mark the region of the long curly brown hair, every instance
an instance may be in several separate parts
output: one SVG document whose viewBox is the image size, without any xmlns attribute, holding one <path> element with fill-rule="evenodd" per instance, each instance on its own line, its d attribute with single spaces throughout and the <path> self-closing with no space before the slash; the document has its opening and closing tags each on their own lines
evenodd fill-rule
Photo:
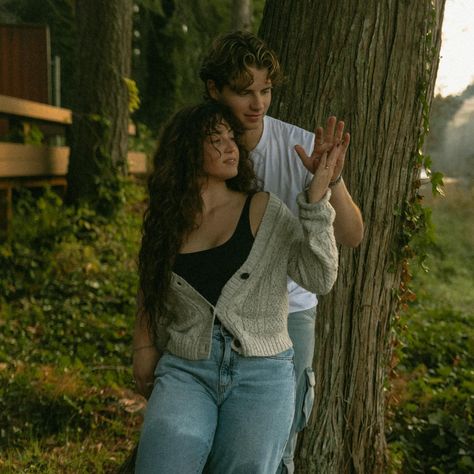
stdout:
<svg viewBox="0 0 474 474">
<path fill-rule="evenodd" d="M 196 218 L 202 211 L 201 185 L 203 176 L 203 145 L 205 138 L 213 132 L 220 123 L 226 122 L 234 132 L 240 153 L 237 176 L 225 182 L 230 189 L 248 194 L 258 191 L 258 184 L 248 152 L 239 143 L 239 139 L 243 132 L 243 129 L 228 107 L 216 102 L 211 101 L 196 106 L 186 107 L 175 114 L 165 127 L 161 135 L 158 148 L 154 156 L 153 171 L 148 180 L 149 203 L 144 216 L 141 247 L 139 254 L 139 276 L 144 308 L 152 334 L 155 334 L 157 318 L 164 310 L 175 258 L 186 235 L 196 227 Z"/>
</svg>

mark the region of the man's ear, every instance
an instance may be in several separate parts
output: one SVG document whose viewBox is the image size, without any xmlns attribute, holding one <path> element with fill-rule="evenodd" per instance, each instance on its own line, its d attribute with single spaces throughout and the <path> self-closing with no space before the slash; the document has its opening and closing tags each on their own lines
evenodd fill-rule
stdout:
<svg viewBox="0 0 474 474">
<path fill-rule="evenodd" d="M 210 79 L 208 79 L 206 83 L 208 94 L 209 92 L 209 95 L 212 99 L 217 101 L 219 98 L 219 92 L 216 85 L 214 80 Z"/>
</svg>

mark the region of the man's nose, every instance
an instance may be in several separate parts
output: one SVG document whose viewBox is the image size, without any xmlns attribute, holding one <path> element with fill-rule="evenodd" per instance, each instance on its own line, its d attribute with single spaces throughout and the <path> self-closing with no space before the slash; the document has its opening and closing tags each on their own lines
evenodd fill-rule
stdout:
<svg viewBox="0 0 474 474">
<path fill-rule="evenodd" d="M 263 98 L 258 94 L 257 94 L 253 96 L 251 104 L 251 108 L 255 110 L 259 110 L 263 108 Z"/>
</svg>

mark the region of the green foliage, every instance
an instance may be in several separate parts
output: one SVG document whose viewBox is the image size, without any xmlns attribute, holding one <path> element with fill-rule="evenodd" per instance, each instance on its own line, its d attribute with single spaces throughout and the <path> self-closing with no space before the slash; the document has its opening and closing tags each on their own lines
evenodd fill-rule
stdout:
<svg viewBox="0 0 474 474">
<path fill-rule="evenodd" d="M 1 140 L 2 141 L 17 143 L 21 143 L 33 145 L 40 145 L 44 143 L 44 135 L 37 125 L 31 123 L 26 121 L 20 121 L 11 124 L 8 133 L 4 135 L 2 135 Z"/>
<path fill-rule="evenodd" d="M 146 125 L 142 123 L 138 123 L 136 127 L 136 136 L 129 136 L 128 149 L 145 153 L 150 160 L 155 151 L 157 144 L 157 137 Z"/>
<path fill-rule="evenodd" d="M 474 370 L 474 330 L 471 323 L 473 314 L 468 315 L 460 313 L 448 307 L 430 311 L 421 309 L 406 322 L 405 355 L 399 368 L 400 375 L 398 388 L 400 400 L 395 412 L 391 436 L 393 446 L 403 453 L 404 463 L 403 473 L 429 472 L 450 473 L 469 473 L 473 471 L 474 463 Z"/>
<path fill-rule="evenodd" d="M 36 199 L 25 192 L 17 205 L 13 226 L 14 231 L 10 242 L 0 247 L 1 291 L 3 296 L 2 313 L 6 319 L 2 335 L 0 359 L 18 358 L 27 362 L 53 362 L 59 355 L 66 361 L 73 361 L 77 358 L 86 363 L 92 362 L 101 364 L 122 357 L 129 342 L 128 319 L 133 312 L 134 304 L 134 290 L 136 286 L 135 257 L 138 243 L 137 220 L 132 221 L 125 210 L 110 223 L 86 207 L 76 209 L 63 207 L 59 198 L 51 191 Z M 109 317 L 106 325 L 102 319 L 104 312 Z M 18 338 L 23 340 L 25 344 L 16 344 Z M 128 259 L 122 258 L 125 250 L 128 254 Z"/>
<path fill-rule="evenodd" d="M 420 267 L 415 270 L 413 280 L 417 299 L 401 317 L 399 328 L 405 328 L 399 331 L 400 346 L 397 353 L 399 359 L 389 398 L 390 426 L 388 437 L 392 458 L 392 467 L 395 472 L 412 473 L 469 473 L 474 471 L 474 328 L 472 324 L 474 316 L 474 262 L 472 250 L 474 246 L 474 213 L 472 207 L 467 205 L 474 195 L 474 189 L 463 189 L 458 186 L 447 189 L 447 198 L 434 203 L 433 218 L 436 230 L 436 239 L 429 249 L 426 261 L 429 271 Z"/>
<path fill-rule="evenodd" d="M 136 82 L 132 79 L 128 78 L 124 78 L 124 81 L 127 87 L 128 92 L 129 102 L 128 109 L 130 113 L 132 113 L 139 109 L 140 105 L 140 100 L 138 88 Z"/>
<path fill-rule="evenodd" d="M 213 38 L 230 30 L 231 24 L 231 2 L 218 0 L 196 0 L 192 2 L 185 0 L 140 0 L 137 4 L 141 7 L 135 18 L 135 31 L 139 34 L 134 42 L 133 77 L 137 82 L 142 98 L 142 107 L 136 114 L 137 120 L 145 124 L 156 133 L 172 113 L 183 106 L 201 101 L 204 88 L 199 78 L 198 73 L 203 56 L 210 45 Z M 264 0 L 254 0 L 253 29 L 257 31 L 263 9 Z"/>
<path fill-rule="evenodd" d="M 80 444 L 94 441 L 95 445 L 108 441 L 112 446 L 102 462 L 111 464 L 110 455 L 117 443 L 123 444 L 115 459 L 115 465 L 126 453 L 125 440 L 133 442 L 137 420 L 123 408 L 121 400 L 130 398 L 130 352 L 137 283 L 136 259 L 145 190 L 128 182 L 124 184 L 126 204 L 112 219 L 107 220 L 87 207 L 73 208 L 65 207 L 59 197 L 49 190 L 38 196 L 24 190 L 17 199 L 11 239 L 0 246 L 0 427 L 0 447 L 4 452 L 1 457 L 0 470 L 9 465 L 17 467 L 5 472 L 17 472 L 18 464 L 13 453 L 15 448 L 25 459 L 23 465 L 44 466 L 32 472 L 101 472 L 98 453 L 86 461 L 80 454 Z M 67 443 L 77 443 L 77 467 L 83 462 L 89 466 L 78 471 L 62 469 L 48 471 L 48 459 L 44 453 L 54 447 L 58 450 L 66 449 Z M 40 455 L 34 455 L 35 449 L 45 451 Z M 54 462 L 61 465 L 59 456 Z"/>
</svg>

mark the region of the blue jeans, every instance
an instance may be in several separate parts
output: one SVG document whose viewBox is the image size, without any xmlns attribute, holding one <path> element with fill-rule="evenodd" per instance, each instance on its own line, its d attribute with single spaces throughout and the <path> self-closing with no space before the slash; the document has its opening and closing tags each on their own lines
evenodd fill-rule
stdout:
<svg viewBox="0 0 474 474">
<path fill-rule="evenodd" d="M 315 377 L 312 366 L 315 344 L 315 326 L 316 308 L 312 308 L 307 310 L 291 313 L 289 314 L 288 323 L 288 331 L 293 343 L 295 354 L 296 393 L 295 412 L 294 418 L 289 438 L 284 453 L 282 461 L 277 471 L 277 474 L 290 474 L 294 473 L 294 456 L 297 442 L 298 432 L 303 430 L 308 423 L 314 400 L 314 393 Z"/>
<path fill-rule="evenodd" d="M 190 361 L 165 353 L 160 360 L 155 371 L 155 385 L 147 406 L 139 444 L 136 465 L 136 473 L 143 474 L 155 473 L 178 474 L 204 473 L 227 474 L 275 474 L 287 441 L 294 414 L 295 388 L 293 348 L 272 357 L 242 357 L 230 347 L 234 338 L 220 325 L 215 325 L 210 358 L 206 360 Z"/>
</svg>

